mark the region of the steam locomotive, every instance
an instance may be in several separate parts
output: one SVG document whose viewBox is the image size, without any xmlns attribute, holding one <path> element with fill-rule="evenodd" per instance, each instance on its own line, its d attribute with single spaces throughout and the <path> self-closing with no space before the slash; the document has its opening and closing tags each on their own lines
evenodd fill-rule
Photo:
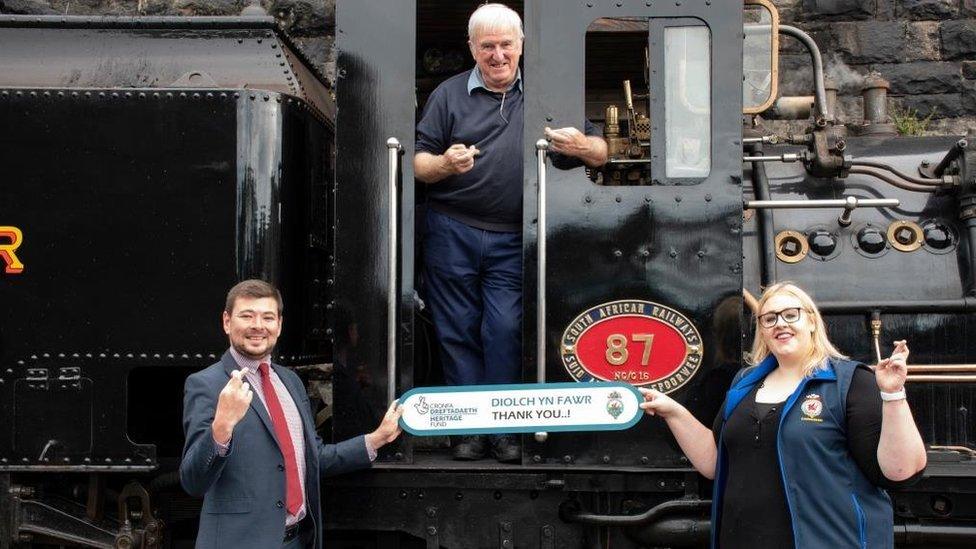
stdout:
<svg viewBox="0 0 976 549">
<path fill-rule="evenodd" d="M 410 388 L 442 383 L 417 264 L 424 193 L 414 182 L 411 160 L 416 113 L 438 82 L 467 67 L 462 35 L 475 2 L 339 0 L 337 8 L 337 69 L 334 89 L 268 15 L 252 6 L 239 17 L 0 17 L 0 265 L 0 304 L 0 548 L 62 546 L 121 548 L 190 547 L 201 503 L 181 492 L 178 480 L 182 383 L 188 374 L 214 362 L 227 345 L 216 324 L 225 290 L 237 280 L 260 276 L 283 290 L 287 320 L 276 359 L 303 375 L 320 406 L 317 417 L 324 438 L 342 439 L 374 427 L 389 401 Z M 831 113 L 835 99 L 813 39 L 780 21 L 768 0 L 663 2 L 526 0 L 512 3 L 525 20 L 524 275 L 523 379 L 528 382 L 618 380 L 665 390 L 706 422 L 714 417 L 750 338 L 752 298 L 772 281 L 793 280 L 816 295 L 838 348 L 869 364 L 892 339 L 910 339 L 913 351 L 908 397 L 929 451 L 929 468 L 918 484 L 892 494 L 898 545 L 932 547 L 973 544 L 976 534 L 976 373 L 976 182 L 976 136 L 901 137 L 889 122 L 883 79 L 865 81 L 863 124 L 840 124 Z M 450 461 L 446 438 L 405 436 L 384 450 L 371 471 L 323 480 L 330 548 L 696 547 L 708 544 L 710 484 L 695 473 L 662 423 L 644 420 L 628 431 L 524 435 L 521 464 Z M 690 323 L 698 339 L 685 338 L 676 358 L 624 337 L 625 360 L 586 356 L 574 342 L 585 316 L 645 313 L 664 334 Z M 585 117 L 603 124 L 612 159 L 602 169 L 559 169 L 548 161 L 543 127 L 581 126 Z M 815 86 L 811 97 L 782 97 L 777 91 L 778 37 L 791 36 L 808 49 Z M 806 120 L 802 132 L 776 131 L 772 116 Z"/>
</svg>

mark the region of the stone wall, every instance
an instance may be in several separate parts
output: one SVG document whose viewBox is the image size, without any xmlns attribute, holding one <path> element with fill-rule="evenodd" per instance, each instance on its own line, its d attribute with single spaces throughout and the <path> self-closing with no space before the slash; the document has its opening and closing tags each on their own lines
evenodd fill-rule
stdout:
<svg viewBox="0 0 976 549">
<path fill-rule="evenodd" d="M 889 112 L 913 110 L 918 118 L 932 117 L 928 133 L 964 134 L 967 128 L 976 128 L 976 0 L 773 0 L 780 12 L 782 22 L 802 28 L 812 35 L 824 55 L 828 75 L 834 78 L 842 88 L 838 116 L 841 121 L 854 122 L 861 120 L 860 79 L 873 70 L 891 83 L 889 94 Z M 784 38 L 781 47 L 781 94 L 812 94 L 812 81 L 807 54 L 793 38 Z"/>
<path fill-rule="evenodd" d="M 874 70 L 891 82 L 891 108 L 912 109 L 920 119 L 932 115 L 929 132 L 958 134 L 976 126 L 976 0 L 774 0 L 784 23 L 797 26 L 811 33 L 823 52 L 829 74 L 843 85 L 838 115 L 842 122 L 860 121 L 859 80 Z M 0 0 L 0 13 L 89 15 L 94 14 L 134 15 L 230 15 L 239 13 L 248 0 Z M 333 45 L 335 0 L 261 0 L 262 7 L 278 19 L 314 62 L 320 64 L 328 76 L 334 74 L 335 56 Z M 783 38 L 781 49 L 781 94 L 812 94 L 812 78 L 807 54 L 793 38 Z"/>
</svg>

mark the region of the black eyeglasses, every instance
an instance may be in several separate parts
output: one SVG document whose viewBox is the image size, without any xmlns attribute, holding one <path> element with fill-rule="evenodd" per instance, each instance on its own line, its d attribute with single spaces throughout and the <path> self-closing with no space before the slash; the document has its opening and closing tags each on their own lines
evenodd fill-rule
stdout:
<svg viewBox="0 0 976 549">
<path fill-rule="evenodd" d="M 759 316 L 758 319 L 760 326 L 764 328 L 770 328 L 776 325 L 778 317 L 783 319 L 784 322 L 788 324 L 792 324 L 800 320 L 802 308 L 800 307 L 791 307 L 777 311 L 773 311 L 765 313 Z"/>
</svg>

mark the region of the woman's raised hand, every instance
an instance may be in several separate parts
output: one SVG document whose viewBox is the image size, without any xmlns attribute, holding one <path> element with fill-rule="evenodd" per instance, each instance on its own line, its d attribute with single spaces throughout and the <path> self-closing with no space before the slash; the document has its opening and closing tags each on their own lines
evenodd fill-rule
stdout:
<svg viewBox="0 0 976 549">
<path fill-rule="evenodd" d="M 897 392 L 903 389 L 907 375 L 907 359 L 909 355 L 909 349 L 905 340 L 895 341 L 895 346 L 891 356 L 880 361 L 875 368 L 876 379 L 879 389 L 883 392 L 890 393 Z"/>
<path fill-rule="evenodd" d="M 681 408 L 681 405 L 663 393 L 657 390 L 642 388 L 638 388 L 645 401 L 638 405 L 649 415 L 656 415 L 665 419 Z"/>
</svg>

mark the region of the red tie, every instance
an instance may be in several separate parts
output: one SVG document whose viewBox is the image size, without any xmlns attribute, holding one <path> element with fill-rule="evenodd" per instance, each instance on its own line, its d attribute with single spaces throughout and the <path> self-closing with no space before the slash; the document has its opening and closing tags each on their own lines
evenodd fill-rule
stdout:
<svg viewBox="0 0 976 549">
<path fill-rule="evenodd" d="M 261 376 L 264 399 L 269 412 L 285 463 L 286 491 L 286 505 L 288 512 L 292 515 L 296 515 L 301 507 L 303 499 L 298 471 L 298 467 L 293 444 L 284 414 L 276 391 L 270 379 L 269 367 L 268 363 L 260 363 L 259 370 Z"/>
</svg>

